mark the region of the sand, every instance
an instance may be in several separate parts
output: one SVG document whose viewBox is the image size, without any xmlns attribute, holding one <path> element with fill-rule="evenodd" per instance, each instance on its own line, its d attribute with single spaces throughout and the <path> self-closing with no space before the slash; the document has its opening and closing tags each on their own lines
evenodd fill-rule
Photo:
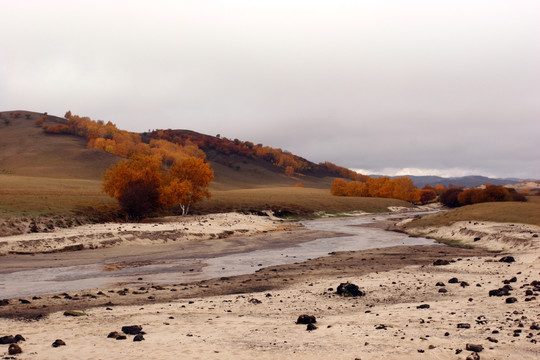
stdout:
<svg viewBox="0 0 540 360">
<path fill-rule="evenodd" d="M 2 237 L 0 239 L 0 255 L 13 254 L 55 253 L 59 252 L 88 249 L 110 248 L 118 246 L 157 245 L 179 241 L 200 240 L 222 238 L 237 234 L 247 235 L 276 230 L 282 225 L 282 221 L 272 216 L 259 216 L 234 213 L 225 213 L 202 216 L 166 217 L 157 222 L 141 223 L 111 223 L 84 225 L 71 228 L 63 229 L 48 233 L 33 233 Z"/>
<path fill-rule="evenodd" d="M 517 236 L 511 241 L 512 234 L 505 233 L 505 251 L 496 253 L 484 248 L 470 249 L 435 246 L 400 247 L 341 253 L 303 263 L 266 268 L 254 274 L 205 281 L 193 284 L 174 284 L 164 287 L 147 286 L 142 289 L 105 289 L 66 294 L 57 297 L 43 296 L 26 305 L 15 299 L 0 308 L 0 336 L 22 334 L 27 340 L 19 343 L 23 351 L 17 359 L 116 359 L 135 358 L 158 359 L 381 359 L 464 359 L 473 353 L 466 350 L 467 344 L 482 345 L 480 359 L 536 359 L 540 357 L 540 330 L 536 327 L 540 322 L 539 292 L 531 283 L 540 280 L 540 255 L 537 243 L 527 246 L 515 246 L 531 239 L 523 240 Z M 132 334 L 124 341 L 106 337 L 111 331 L 119 331 L 126 325 L 141 325 L 145 341 L 134 342 Z M 361 297 L 342 297 L 335 293 L 337 286 L 345 281 L 357 284 L 366 295 Z M 315 315 L 318 329 L 310 331 L 295 322 L 301 314 Z M 513 289 L 508 296 L 489 296 L 489 291 L 503 286 L 505 279 Z M 83 310 L 86 315 L 78 317 L 64 316 L 64 310 Z M 51 347 L 56 338 L 64 340 L 67 346 Z M 516 262 L 508 263 L 498 261 L 504 256 L 513 256 Z M 447 259 L 448 265 L 435 266 L 434 260 Z M 0 353 L 7 353 L 7 345 L 0 345 Z M 468 324 L 470 328 L 460 328 L 457 324 Z M 506 303 L 509 297 L 514 297 L 516 302 Z M 472 245 L 482 242 L 472 239 Z M 448 282 L 455 277 L 458 283 Z"/>
</svg>

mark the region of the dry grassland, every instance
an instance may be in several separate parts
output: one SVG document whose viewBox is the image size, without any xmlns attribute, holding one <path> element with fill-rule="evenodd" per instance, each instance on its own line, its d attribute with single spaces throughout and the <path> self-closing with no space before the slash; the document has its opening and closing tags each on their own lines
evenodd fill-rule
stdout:
<svg viewBox="0 0 540 360">
<path fill-rule="evenodd" d="M 406 228 L 437 226 L 445 226 L 460 221 L 467 221 L 471 220 L 484 221 L 507 223 L 518 223 L 535 225 L 540 226 L 540 197 L 536 196 L 529 196 L 526 202 L 503 202 L 483 203 L 466 206 L 448 211 L 425 217 L 413 221 L 405 225 Z"/>
<path fill-rule="evenodd" d="M 270 209 L 283 216 L 311 216 L 317 212 L 322 212 L 336 214 L 355 211 L 374 212 L 387 212 L 389 206 L 413 207 L 410 203 L 396 199 L 341 197 L 331 195 L 328 189 L 301 188 L 291 187 L 275 187 L 271 188 L 245 189 L 212 192 L 212 198 L 199 204 L 193 210 L 197 212 L 204 213 L 239 211 L 249 211 Z"/>
</svg>

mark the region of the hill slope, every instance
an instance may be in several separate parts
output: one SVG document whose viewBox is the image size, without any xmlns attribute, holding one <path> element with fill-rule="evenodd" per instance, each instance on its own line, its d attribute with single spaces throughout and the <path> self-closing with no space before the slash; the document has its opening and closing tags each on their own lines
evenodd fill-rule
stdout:
<svg viewBox="0 0 540 360">
<path fill-rule="evenodd" d="M 119 157 L 100 150 L 86 148 L 86 139 L 70 135 L 53 135 L 44 133 L 40 126 L 36 126 L 34 122 L 42 118 L 43 114 L 25 111 L 0 112 L 0 174 L 7 174 L 59 178 L 100 180 L 103 172 L 111 165 L 119 161 Z M 49 115 L 50 120 L 62 120 Z M 19 117 L 10 114 L 20 113 Z"/>
</svg>

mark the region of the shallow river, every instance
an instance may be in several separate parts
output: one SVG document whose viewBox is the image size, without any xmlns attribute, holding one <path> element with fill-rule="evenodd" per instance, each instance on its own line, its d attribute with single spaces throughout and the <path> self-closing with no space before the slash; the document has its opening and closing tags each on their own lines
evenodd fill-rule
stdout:
<svg viewBox="0 0 540 360">
<path fill-rule="evenodd" d="M 401 233 L 391 232 L 376 228 L 357 226 L 395 217 L 403 217 L 403 214 L 393 215 L 364 216 L 341 218 L 331 218 L 303 221 L 302 224 L 309 229 L 344 233 L 348 236 L 323 238 L 294 245 L 286 248 L 259 250 L 223 256 L 216 256 L 197 259 L 182 258 L 182 252 L 173 253 L 156 261 L 129 263 L 122 262 L 122 266 L 117 266 L 118 261 L 112 260 L 93 264 L 62 267 L 44 268 L 0 274 L 0 298 L 14 298 L 95 288 L 131 285 L 183 283 L 225 276 L 232 276 L 252 273 L 263 267 L 295 263 L 318 257 L 327 256 L 330 252 L 362 250 L 403 245 L 434 245 L 434 240 L 422 238 L 413 238 Z"/>
</svg>

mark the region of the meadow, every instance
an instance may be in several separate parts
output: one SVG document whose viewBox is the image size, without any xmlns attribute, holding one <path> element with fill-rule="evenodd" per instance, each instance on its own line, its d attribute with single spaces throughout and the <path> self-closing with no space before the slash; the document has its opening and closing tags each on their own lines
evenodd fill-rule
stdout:
<svg viewBox="0 0 540 360">
<path fill-rule="evenodd" d="M 527 202 L 496 202 L 475 204 L 462 207 L 417 219 L 405 225 L 405 228 L 436 226 L 442 226 L 449 225 L 458 221 L 467 221 L 471 220 L 510 223 L 520 223 L 540 226 L 540 197 L 536 196 L 527 196 Z"/>
</svg>

